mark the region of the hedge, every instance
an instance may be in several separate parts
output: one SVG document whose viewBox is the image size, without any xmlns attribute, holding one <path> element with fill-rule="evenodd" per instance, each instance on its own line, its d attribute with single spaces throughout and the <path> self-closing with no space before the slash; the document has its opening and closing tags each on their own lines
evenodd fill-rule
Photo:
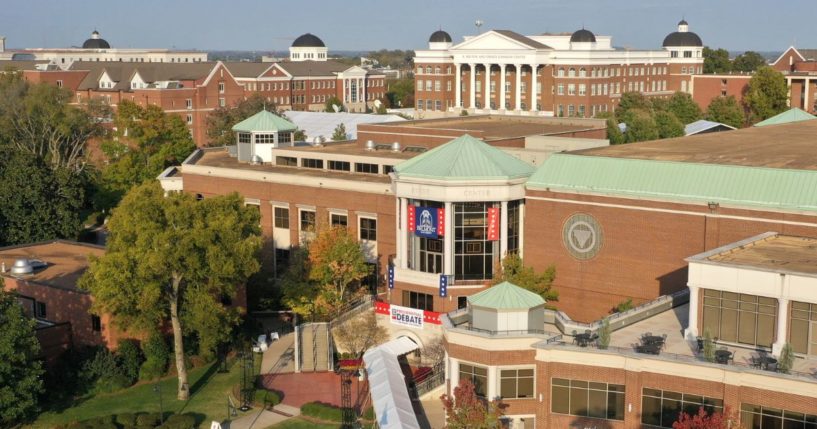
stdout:
<svg viewBox="0 0 817 429">
<path fill-rule="evenodd" d="M 194 415 L 189 413 L 169 416 L 160 427 L 160 413 L 123 413 L 118 415 L 113 415 L 103 416 L 81 421 L 75 421 L 63 426 L 57 426 L 56 429 L 154 429 L 158 428 L 163 429 L 193 429 L 196 424 L 196 419 Z"/>
<path fill-rule="evenodd" d="M 343 415 L 341 409 L 333 405 L 320 402 L 311 402 L 304 404 L 301 408 L 301 412 L 303 415 L 326 421 L 339 422 L 343 422 Z"/>
<path fill-rule="evenodd" d="M 279 404 L 281 401 L 280 393 L 276 391 L 261 389 L 256 389 L 254 394 L 254 398 L 253 402 L 258 406 L 264 407 L 268 406 L 272 407 Z"/>
</svg>

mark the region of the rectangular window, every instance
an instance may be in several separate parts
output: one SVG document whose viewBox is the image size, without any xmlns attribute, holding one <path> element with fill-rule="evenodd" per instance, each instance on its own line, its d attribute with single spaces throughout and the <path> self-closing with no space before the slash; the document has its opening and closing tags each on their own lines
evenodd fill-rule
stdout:
<svg viewBox="0 0 817 429">
<path fill-rule="evenodd" d="M 518 369 L 500 370 L 500 396 L 504 399 L 532 398 L 534 393 L 534 369 Z"/>
<path fill-rule="evenodd" d="M 378 168 L 378 164 L 362 163 L 355 163 L 355 172 L 360 173 L 366 173 L 377 174 L 379 169 Z"/>
<path fill-rule="evenodd" d="M 408 307 L 422 310 L 427 311 L 433 311 L 433 295 L 418 292 L 403 290 L 403 297 L 402 305 Z"/>
<path fill-rule="evenodd" d="M 226 102 L 225 98 L 219 98 L 219 105 L 220 107 L 224 107 L 226 106 Z"/>
<path fill-rule="evenodd" d="M 189 110 L 193 109 L 192 108 L 192 99 L 186 99 L 186 108 Z"/>
<path fill-rule="evenodd" d="M 576 93 L 576 91 L 575 84 L 568 84 L 568 95 L 575 95 Z"/>
<path fill-rule="evenodd" d="M 277 156 L 276 159 L 276 165 L 281 166 L 297 166 L 297 158 L 293 157 Z"/>
<path fill-rule="evenodd" d="M 778 311 L 776 299 L 714 290 L 704 289 L 703 294 L 704 299 L 703 310 L 703 328 L 709 330 L 712 336 L 728 342 L 735 342 L 754 345 L 768 346 L 774 341 L 775 323 Z"/>
<path fill-rule="evenodd" d="M 426 92 L 427 91 L 432 91 L 433 80 L 426 80 L 425 85 Z"/>
<path fill-rule="evenodd" d="M 377 240 L 377 219 L 361 217 L 359 220 L 359 230 L 360 240 L 375 241 Z"/>
<path fill-rule="evenodd" d="M 56 83 L 57 87 L 62 88 L 63 86 L 63 80 L 57 80 Z"/>
<path fill-rule="evenodd" d="M 653 426 L 672 428 L 673 423 L 677 421 L 681 412 L 685 412 L 691 415 L 696 415 L 701 407 L 709 414 L 716 412 L 723 413 L 723 402 L 721 399 L 669 391 L 664 391 L 657 389 L 644 388 L 642 392 L 642 423 Z"/>
<path fill-rule="evenodd" d="M 350 162 L 346 161 L 339 161 L 331 160 L 329 161 L 328 162 L 328 169 L 332 170 L 341 171 L 350 171 Z"/>
<path fill-rule="evenodd" d="M 475 386 L 475 392 L 478 396 L 485 397 L 487 393 L 487 368 L 468 364 L 460 363 L 459 368 L 459 380 L 468 380 Z"/>
<path fill-rule="evenodd" d="M 806 429 L 812 429 L 817 428 L 817 414 L 809 414 L 784 410 L 744 403 L 741 406 L 740 420 L 742 427 L 755 429 L 780 428 L 787 429 L 791 428 Z"/>
<path fill-rule="evenodd" d="M 101 330 L 101 321 L 99 316 L 93 315 L 91 317 L 92 326 L 92 330 L 96 332 L 100 332 Z"/>
<path fill-rule="evenodd" d="M 186 123 L 189 125 L 193 123 L 193 115 L 189 114 L 187 114 L 186 117 Z"/>
<path fill-rule="evenodd" d="M 585 96 L 586 94 L 586 85 L 584 84 L 579 84 L 578 88 L 579 96 Z"/>
<path fill-rule="evenodd" d="M 339 226 L 344 228 L 348 226 L 348 215 L 340 213 L 330 213 L 330 224 L 332 227 Z"/>
<path fill-rule="evenodd" d="M 434 83 L 434 90 L 438 92 L 441 90 L 441 82 L 438 80 L 437 79 Z"/>
<path fill-rule="evenodd" d="M 225 84 L 223 82 L 219 82 L 218 87 L 219 94 L 220 93 L 224 93 L 225 91 Z M 255 86 L 254 84 L 253 87 Z"/>
<path fill-rule="evenodd" d="M 564 95 L 564 84 L 559 83 L 557 87 L 557 94 L 560 95 Z"/>
<path fill-rule="evenodd" d="M 255 143 L 260 144 L 269 144 L 274 143 L 274 139 L 275 135 L 273 134 L 256 134 L 255 137 Z"/>
<path fill-rule="evenodd" d="M 624 420 L 625 386 L 613 384 L 552 378 L 552 412 L 555 413 L 613 420 Z"/>
<path fill-rule="evenodd" d="M 251 143 L 251 136 L 253 136 L 249 133 L 238 133 L 238 142 L 241 143 Z"/>
<path fill-rule="evenodd" d="M 312 232 L 314 233 L 316 225 L 315 220 L 315 211 L 309 210 L 300 210 L 300 222 L 299 224 L 301 232 Z"/>
<path fill-rule="evenodd" d="M 46 303 L 38 301 L 35 301 L 35 316 L 39 318 L 46 318 L 47 314 L 47 312 Z"/>
<path fill-rule="evenodd" d="M 454 203 L 454 243 L 455 261 L 454 274 L 457 279 L 470 280 L 482 280 L 492 278 L 494 265 L 498 260 L 498 243 L 488 239 L 488 208 L 493 207 L 493 203 L 469 202 L 467 203 Z"/>
<path fill-rule="evenodd" d="M 452 89 L 452 82 L 450 81 L 449 80 L 446 84 L 446 91 L 451 91 Z"/>
<path fill-rule="evenodd" d="M 274 207 L 274 227 L 277 228 L 289 229 L 289 209 L 285 207 Z"/>
<path fill-rule="evenodd" d="M 301 161 L 301 167 L 309 168 L 322 169 L 323 169 L 323 160 L 319 159 L 302 158 Z"/>
<path fill-rule="evenodd" d="M 423 80 L 419 79 L 416 82 L 416 87 L 418 91 L 422 91 L 424 87 L 423 84 Z"/>
</svg>

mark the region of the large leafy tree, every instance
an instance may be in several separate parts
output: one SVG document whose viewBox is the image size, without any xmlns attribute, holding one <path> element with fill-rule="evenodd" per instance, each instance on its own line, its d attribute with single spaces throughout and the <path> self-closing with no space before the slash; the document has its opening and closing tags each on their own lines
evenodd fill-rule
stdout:
<svg viewBox="0 0 817 429">
<path fill-rule="evenodd" d="M 345 108 L 341 100 L 337 96 L 333 96 L 328 99 L 324 105 L 324 112 L 335 113 L 335 107 L 333 106 L 338 106 L 338 111 L 344 111 Z"/>
<path fill-rule="evenodd" d="M 180 164 L 196 147 L 185 124 L 179 116 L 166 114 L 159 106 L 151 105 L 144 107 L 128 101 L 123 101 L 120 105 L 114 121 L 117 127 L 116 139 L 103 142 L 102 148 L 109 160 L 109 165 L 102 170 L 97 189 L 96 204 L 98 209 L 108 209 L 116 205 L 123 195 L 134 186 L 148 180 L 154 180 L 166 167 Z"/>
<path fill-rule="evenodd" d="M 298 314 L 311 319 L 326 319 L 337 315 L 344 303 L 364 291 L 361 287 L 361 281 L 372 272 L 367 262 L 360 243 L 348 229 L 337 226 L 329 228 L 323 228 L 305 249 L 295 251 L 289 267 L 282 280 L 283 302 Z"/>
<path fill-rule="evenodd" d="M 703 73 L 726 73 L 730 72 L 732 68 L 732 64 L 729 58 L 729 52 L 726 50 L 721 48 L 717 49 L 712 49 L 708 47 L 704 47 L 703 52 L 704 64 Z"/>
<path fill-rule="evenodd" d="M 388 332 L 384 326 L 378 324 L 376 315 L 374 311 L 370 310 L 356 317 L 346 321 L 335 327 L 332 331 L 334 342 L 357 358 L 360 358 L 367 350 L 384 342 L 388 339 Z"/>
<path fill-rule="evenodd" d="M 666 110 L 671 113 L 684 125 L 689 124 L 702 118 L 703 114 L 699 105 L 694 101 L 689 93 L 678 91 L 667 101 Z"/>
<path fill-rule="evenodd" d="M 202 347 L 212 347 L 226 339 L 230 330 L 238 321 L 237 309 L 223 305 L 223 298 L 234 298 L 237 287 L 260 268 L 256 256 L 261 244 L 258 211 L 244 207 L 243 200 L 237 193 L 198 201 L 187 193 L 175 193 L 166 197 L 157 183 L 146 183 L 131 190 L 114 211 L 108 226 L 110 231 L 106 254 L 100 258 L 92 258 L 89 268 L 80 281 L 81 287 L 91 292 L 95 299 L 92 311 L 99 313 L 110 313 L 120 325 L 145 331 L 158 329 L 169 324 L 172 328 L 178 383 L 178 399 L 185 400 L 189 397 L 188 380 L 182 339 L 185 334 L 198 335 Z"/>
<path fill-rule="evenodd" d="M 631 109 L 622 117 L 627 126 L 626 132 L 624 133 L 625 141 L 627 143 L 659 139 L 659 134 L 658 127 L 654 118 L 650 111 L 642 109 Z"/>
<path fill-rule="evenodd" d="M 618 107 L 616 109 L 616 115 L 620 118 L 626 118 L 629 112 L 635 109 L 649 112 L 654 108 L 650 100 L 640 92 L 630 91 L 632 92 L 626 92 L 622 94 Z"/>
<path fill-rule="evenodd" d="M 478 397 L 472 382 L 463 378 L 454 389 L 453 395 L 443 394 L 440 398 L 446 413 L 446 427 L 450 429 L 485 429 L 501 427 L 499 418 L 503 415 L 504 404 L 496 400 L 489 402 Z"/>
<path fill-rule="evenodd" d="M 259 94 L 254 94 L 232 106 L 219 107 L 208 115 L 206 120 L 207 128 L 208 146 L 222 146 L 235 144 L 235 135 L 231 128 L 239 122 L 263 110 L 267 110 L 276 114 L 276 108 L 275 104 L 269 101 L 264 97 Z"/>
<path fill-rule="evenodd" d="M 524 265 L 522 258 L 518 253 L 509 253 L 500 261 L 500 267 L 494 270 L 494 276 L 492 280 L 492 286 L 506 281 L 535 293 L 541 296 L 548 301 L 558 301 L 558 292 L 551 287 L 556 275 L 556 270 L 554 265 L 549 265 L 543 273 L 536 273 L 532 267 Z"/>
<path fill-rule="evenodd" d="M 765 65 L 766 65 L 766 59 L 758 53 L 753 51 L 747 51 L 735 58 L 732 63 L 732 69 L 736 72 L 752 72 Z"/>
<path fill-rule="evenodd" d="M 36 321 L 24 314 L 22 308 L 14 295 L 3 290 L 2 278 L 0 278 L 0 345 L 0 427 L 13 427 L 32 415 L 38 410 L 38 396 L 43 390 L 42 376 L 44 372 L 40 362 L 37 358 L 40 351 L 40 346 L 35 334 Z"/>
<path fill-rule="evenodd" d="M 49 166 L 42 157 L 12 149 L 9 158 L 0 164 L 0 201 L 3 201 L 3 208 L 0 212 L 0 245 L 22 244 L 57 238 L 75 238 L 81 227 L 81 212 L 84 206 L 86 181 L 84 173 L 74 171 L 66 166 Z"/>
<path fill-rule="evenodd" d="M 410 77 L 389 81 L 388 82 L 388 89 L 386 93 L 386 98 L 389 107 L 412 107 L 414 104 L 414 92 L 415 86 L 414 79 Z"/>
<path fill-rule="evenodd" d="M 743 126 L 745 121 L 744 109 L 732 95 L 725 97 L 721 96 L 713 99 L 707 108 L 706 115 L 706 119 L 710 121 L 718 122 L 738 128 Z"/>
<path fill-rule="evenodd" d="M 667 111 L 657 111 L 654 116 L 655 123 L 658 131 L 659 138 L 668 138 L 684 136 L 685 134 L 683 123 L 672 113 Z"/>
<path fill-rule="evenodd" d="M 764 120 L 788 109 L 788 89 L 784 75 L 768 66 L 765 66 L 758 69 L 754 76 L 750 79 L 744 101 L 752 116 L 752 122 Z"/>
</svg>

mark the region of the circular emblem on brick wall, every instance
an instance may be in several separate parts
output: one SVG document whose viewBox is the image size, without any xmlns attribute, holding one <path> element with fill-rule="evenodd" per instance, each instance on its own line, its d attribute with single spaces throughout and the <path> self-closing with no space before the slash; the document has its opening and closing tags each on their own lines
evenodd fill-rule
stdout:
<svg viewBox="0 0 817 429">
<path fill-rule="evenodd" d="M 563 244 L 571 255 L 575 258 L 581 260 L 587 260 L 593 258 L 600 251 L 603 241 L 603 236 L 601 227 L 594 217 L 590 215 L 581 213 L 577 213 L 568 218 L 563 227 Z"/>
</svg>

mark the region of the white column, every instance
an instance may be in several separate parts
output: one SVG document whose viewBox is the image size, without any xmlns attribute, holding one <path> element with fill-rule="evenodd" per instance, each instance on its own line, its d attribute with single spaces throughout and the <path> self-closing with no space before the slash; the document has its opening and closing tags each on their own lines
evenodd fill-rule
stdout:
<svg viewBox="0 0 817 429">
<path fill-rule="evenodd" d="M 507 234 L 508 228 L 508 202 L 502 200 L 500 210 L 500 223 L 499 221 L 500 229 L 499 233 L 500 239 L 500 258 L 504 258 L 506 256 L 508 248 L 508 238 Z"/>
<path fill-rule="evenodd" d="M 772 348 L 772 353 L 778 357 L 783 347 L 787 342 L 787 338 L 789 318 L 789 299 L 783 298 L 778 298 L 777 331 L 775 341 Z M 785 275 L 781 274 L 781 281 L 785 282 Z"/>
<path fill-rule="evenodd" d="M 396 240 L 395 259 L 393 262 L 396 267 L 402 267 L 402 262 L 404 258 L 405 251 L 404 250 L 404 234 L 403 223 L 405 216 L 405 212 L 403 209 L 403 198 L 396 198 L 395 202 L 397 215 L 396 218 Z"/>
<path fill-rule="evenodd" d="M 400 201 L 399 206 L 400 213 L 399 217 L 400 221 L 400 227 L 398 233 L 398 249 L 399 267 L 402 269 L 407 269 L 408 251 L 408 231 L 407 233 L 408 225 L 407 221 L 408 203 L 407 198 L 399 198 Z"/>
<path fill-rule="evenodd" d="M 499 109 L 505 110 L 505 105 L 506 89 L 505 91 L 506 79 L 505 73 L 506 69 L 506 64 L 500 64 L 500 76 L 501 74 L 500 83 L 500 90 L 499 105 Z"/>
<path fill-rule="evenodd" d="M 449 373 L 449 377 L 450 391 L 448 392 L 453 398 L 455 388 L 459 385 L 459 360 L 455 359 L 449 357 L 450 367 Z"/>
<path fill-rule="evenodd" d="M 367 88 L 366 86 L 368 83 L 365 77 L 361 79 L 363 85 L 362 86 L 362 91 L 363 97 L 362 99 L 364 103 L 364 114 L 365 112 L 365 108 L 367 105 Z"/>
<path fill-rule="evenodd" d="M 456 62 L 455 67 L 455 106 L 457 109 L 461 108 L 461 64 Z"/>
<path fill-rule="evenodd" d="M 515 94 L 515 110 L 520 111 L 521 109 L 521 64 L 515 64 L 514 66 L 516 70 Z"/>
<path fill-rule="evenodd" d="M 530 111 L 535 113 L 537 110 L 536 108 L 538 99 L 537 90 L 537 72 L 538 64 L 531 64 L 531 70 L 532 68 L 531 77 L 531 87 L 530 92 L 531 96 L 528 98 L 531 100 L 531 104 Z"/>
<path fill-rule="evenodd" d="M 497 375 L 497 366 L 487 366 L 487 387 L 486 394 L 488 400 L 493 400 L 498 396 L 497 391 L 498 378 Z"/>
<path fill-rule="evenodd" d="M 485 70 L 484 88 L 483 109 L 490 109 L 490 76 L 491 64 L 484 64 Z"/>
<path fill-rule="evenodd" d="M 518 252 L 520 256 L 524 258 L 524 244 L 525 222 L 525 205 L 524 200 L 521 200 L 518 208 L 519 212 L 519 225 Z"/>
<path fill-rule="evenodd" d="M 476 63 L 469 63 L 470 73 L 469 99 L 469 108 L 476 108 L 476 94 L 475 89 Z"/>
<path fill-rule="evenodd" d="M 688 284 L 688 287 L 690 291 L 688 309 L 688 326 L 685 330 L 685 336 L 688 341 L 695 341 L 697 336 L 699 336 L 698 320 L 699 318 L 698 314 L 700 295 L 700 289 L 699 287 Z"/>
<path fill-rule="evenodd" d="M 811 104 L 809 101 L 809 88 L 810 80 L 806 77 L 804 80 L 804 92 L 803 111 L 804 109 L 807 113 L 808 112 L 812 109 L 810 109 Z"/>
<path fill-rule="evenodd" d="M 344 104 L 347 103 L 346 94 L 346 79 L 342 79 L 342 94 L 341 99 Z"/>
<path fill-rule="evenodd" d="M 455 218 L 453 211 L 453 204 L 450 202 L 445 202 L 444 205 L 445 214 L 444 237 L 444 257 L 443 274 L 450 275 L 454 274 L 454 229 L 453 222 Z"/>
</svg>

